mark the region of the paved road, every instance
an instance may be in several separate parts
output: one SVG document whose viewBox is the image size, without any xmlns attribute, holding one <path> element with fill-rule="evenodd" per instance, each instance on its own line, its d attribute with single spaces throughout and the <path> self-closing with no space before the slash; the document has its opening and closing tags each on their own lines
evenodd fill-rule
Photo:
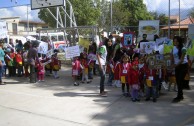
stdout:
<svg viewBox="0 0 194 126">
<path fill-rule="evenodd" d="M 176 93 L 172 91 L 170 92 L 162 90 L 162 94 L 155 104 L 151 101 L 147 102 L 143 99 L 139 102 L 133 102 L 128 98 L 121 96 L 121 88 L 107 87 L 108 93 L 108 97 L 98 97 L 99 87 L 99 77 L 96 76 L 91 84 L 82 84 L 78 87 L 73 86 L 70 68 L 63 68 L 60 72 L 60 79 L 54 79 L 51 77 L 46 77 L 45 82 L 30 84 L 27 79 L 22 77 L 20 78 L 15 77 L 13 78 L 3 78 L 8 84 L 0 86 L 0 126 L 143 126 L 182 126 L 194 124 L 194 76 L 191 77 L 191 83 L 190 83 L 192 90 L 184 91 L 185 99 L 176 105 L 171 103 L 172 98 L 176 96 Z"/>
</svg>

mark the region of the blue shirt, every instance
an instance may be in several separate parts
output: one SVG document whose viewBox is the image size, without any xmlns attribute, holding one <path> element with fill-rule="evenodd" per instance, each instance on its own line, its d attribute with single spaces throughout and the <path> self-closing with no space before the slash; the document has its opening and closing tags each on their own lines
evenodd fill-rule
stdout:
<svg viewBox="0 0 194 126">
<path fill-rule="evenodd" d="M 3 61 L 4 61 L 4 57 L 5 55 L 4 51 L 0 48 L 0 60 Z"/>
</svg>

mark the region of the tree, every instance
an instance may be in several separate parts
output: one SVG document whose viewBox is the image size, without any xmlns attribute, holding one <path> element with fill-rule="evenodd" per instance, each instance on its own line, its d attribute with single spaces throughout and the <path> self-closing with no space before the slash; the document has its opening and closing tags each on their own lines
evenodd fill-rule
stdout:
<svg viewBox="0 0 194 126">
<path fill-rule="evenodd" d="M 190 11 L 188 15 L 189 16 L 193 17 L 194 19 L 194 6 Z"/>
<path fill-rule="evenodd" d="M 150 15 L 153 16 L 154 21 L 155 20 L 159 20 L 160 21 L 160 25 L 167 25 L 168 23 L 168 17 L 164 14 L 159 14 L 156 12 L 150 12 Z"/>
<path fill-rule="evenodd" d="M 99 0 L 96 0 L 95 4 L 93 1 L 94 0 L 86 0 L 82 1 L 78 0 L 70 0 L 71 4 L 72 4 L 76 21 L 77 25 L 79 26 L 92 25 L 96 25 L 98 20 L 100 16 Z M 49 26 L 54 27 L 56 26 L 56 22 L 55 20 L 46 9 L 40 9 L 39 14 L 38 12 L 38 17 L 43 21 L 49 25 Z M 56 15 L 56 7 L 52 7 L 50 8 L 49 8 L 54 15 Z M 62 18 L 64 22 L 64 15 L 65 15 L 62 11 L 62 9 L 60 9 L 60 12 L 62 12 Z M 68 3 L 66 7 L 68 11 L 69 10 L 69 6 Z M 66 12 L 69 13 L 71 12 Z"/>
</svg>

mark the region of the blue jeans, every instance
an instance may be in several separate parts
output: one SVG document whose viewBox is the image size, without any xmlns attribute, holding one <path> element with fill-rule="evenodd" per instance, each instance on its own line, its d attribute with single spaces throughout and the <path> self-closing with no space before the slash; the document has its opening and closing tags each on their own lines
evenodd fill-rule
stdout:
<svg viewBox="0 0 194 126">
<path fill-rule="evenodd" d="M 105 65 L 102 65 L 102 71 L 99 67 L 101 66 L 97 65 L 96 65 L 98 69 L 100 77 L 100 93 L 104 92 L 104 85 L 106 73 L 105 75 L 106 68 Z"/>
<path fill-rule="evenodd" d="M 148 87 L 147 85 L 146 90 L 146 98 L 150 98 L 152 95 L 152 98 L 157 98 L 157 87 L 156 86 Z"/>
<path fill-rule="evenodd" d="M 88 77 L 89 79 L 93 78 L 93 68 L 90 68 L 89 66 L 88 71 Z"/>
<path fill-rule="evenodd" d="M 114 78 L 114 74 L 111 69 L 109 73 L 108 84 L 112 84 L 112 82 Z"/>
</svg>

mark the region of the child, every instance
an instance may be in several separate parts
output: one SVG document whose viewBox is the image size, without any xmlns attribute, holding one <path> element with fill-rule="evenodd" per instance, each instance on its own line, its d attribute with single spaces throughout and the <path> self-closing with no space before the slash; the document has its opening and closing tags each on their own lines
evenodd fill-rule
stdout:
<svg viewBox="0 0 194 126">
<path fill-rule="evenodd" d="M 54 55 L 52 57 L 52 66 L 53 70 L 52 68 L 53 72 L 53 75 L 55 79 L 59 78 L 58 73 L 56 73 L 60 70 L 61 66 L 61 63 L 59 59 L 58 61 L 57 52 L 59 51 L 55 50 L 54 51 Z"/>
<path fill-rule="evenodd" d="M 74 86 L 79 86 L 79 82 L 77 82 L 78 78 L 78 77 L 80 74 L 81 69 L 83 68 L 79 59 L 77 58 L 79 57 L 74 57 L 74 61 L 72 63 L 72 76 L 74 79 Z"/>
<path fill-rule="evenodd" d="M 139 70 L 139 80 L 140 86 L 139 84 L 140 88 L 140 94 L 143 98 L 144 97 L 144 93 L 145 87 L 144 89 L 145 82 L 145 78 L 146 80 L 145 75 L 145 74 L 147 66 L 145 63 L 145 60 L 143 56 L 141 57 L 140 57 L 138 66 Z"/>
<path fill-rule="evenodd" d="M 177 89 L 176 84 L 176 80 L 175 73 L 175 69 L 171 69 L 173 70 L 168 70 L 167 72 L 168 76 L 168 80 L 169 84 L 168 87 L 168 91 L 170 91 L 172 83 L 173 85 L 174 83 L 174 91 L 177 91 L 176 87 Z"/>
<path fill-rule="evenodd" d="M 136 61 L 135 60 L 132 64 L 132 65 L 129 75 L 128 82 L 130 83 L 131 87 L 131 98 L 133 102 L 138 101 L 140 101 L 138 94 L 139 88 L 139 77 L 138 62 Z"/>
<path fill-rule="evenodd" d="M 44 65 L 41 61 L 40 64 L 37 64 L 38 74 L 39 83 L 40 81 L 44 82 L 44 76 L 45 72 Z"/>
<path fill-rule="evenodd" d="M 147 68 L 146 73 L 146 101 L 149 101 L 151 96 L 152 96 L 153 100 L 153 102 L 156 102 L 157 101 L 156 97 L 157 99 L 157 79 L 156 75 L 157 77 L 156 72 L 157 72 L 156 69 L 151 69 Z"/>
<path fill-rule="evenodd" d="M 23 62 L 22 55 L 22 51 L 18 49 L 17 52 L 16 56 L 15 54 L 16 59 L 16 63 L 18 71 L 18 77 L 22 77 L 23 71 L 23 64 L 22 60 Z"/>
<path fill-rule="evenodd" d="M 123 55 L 122 59 L 122 63 L 120 65 L 120 69 L 119 73 L 120 71 L 120 76 L 119 77 L 121 81 L 122 85 L 122 91 L 123 95 L 127 97 L 128 96 L 130 96 L 129 91 L 129 83 L 127 82 L 130 82 L 128 78 L 130 78 L 128 76 L 130 72 L 131 66 L 131 64 L 129 62 L 129 56 L 127 55 Z M 127 92 L 125 92 L 125 91 L 125 86 L 127 90 Z"/>
<path fill-rule="evenodd" d="M 92 82 L 88 80 L 88 67 L 87 54 L 85 53 L 83 53 L 83 58 L 81 60 L 81 65 L 83 66 L 82 73 L 82 82 L 83 84 L 85 79 L 87 83 L 88 83 Z"/>
<path fill-rule="evenodd" d="M 114 69 L 114 82 L 113 86 L 117 87 L 121 87 L 119 75 L 120 71 L 120 63 L 121 62 L 117 61 L 114 66 L 113 71 Z"/>
</svg>

